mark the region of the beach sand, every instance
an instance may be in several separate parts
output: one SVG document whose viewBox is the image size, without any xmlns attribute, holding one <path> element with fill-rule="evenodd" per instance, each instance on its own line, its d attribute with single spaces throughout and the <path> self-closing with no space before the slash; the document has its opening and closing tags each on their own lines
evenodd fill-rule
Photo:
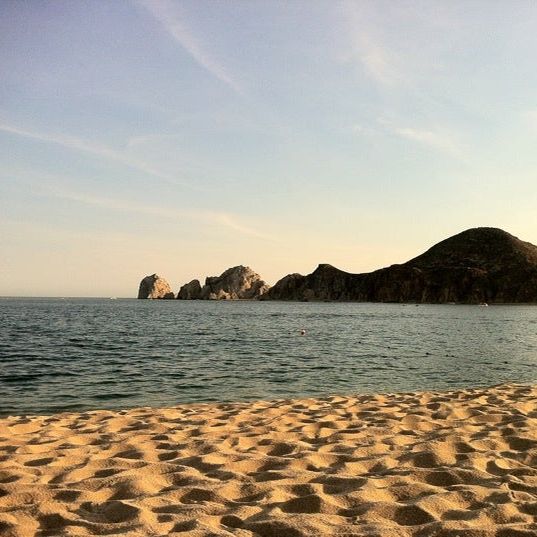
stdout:
<svg viewBox="0 0 537 537">
<path fill-rule="evenodd" d="M 517 537 L 537 535 L 537 386 L 504 385 L 485 389 L 286 400 L 245 403 L 184 405 L 165 409 L 140 408 L 123 411 L 95 411 L 36 417 L 11 417 L 0 420 L 0 536 L 40 535 L 203 536 L 374 536 Z"/>
</svg>

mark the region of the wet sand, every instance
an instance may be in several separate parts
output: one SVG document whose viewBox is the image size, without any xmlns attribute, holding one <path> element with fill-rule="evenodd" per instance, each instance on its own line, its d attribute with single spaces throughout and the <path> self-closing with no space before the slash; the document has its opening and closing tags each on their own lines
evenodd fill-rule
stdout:
<svg viewBox="0 0 537 537">
<path fill-rule="evenodd" d="M 438 392 L 349 396 L 227 404 L 187 405 L 164 409 L 140 408 L 123 411 L 97 411 L 36 417 L 13 417 L 0 419 L 0 534 L 4 536 L 114 535 L 131 536 L 252 536 L 295 537 L 309 536 L 448 537 L 537 537 L 537 386 L 504 385 L 491 388 Z"/>
</svg>

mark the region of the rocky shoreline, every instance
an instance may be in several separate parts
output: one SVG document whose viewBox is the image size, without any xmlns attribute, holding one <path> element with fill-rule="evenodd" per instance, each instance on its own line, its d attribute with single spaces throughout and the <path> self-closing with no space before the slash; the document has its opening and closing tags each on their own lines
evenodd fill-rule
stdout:
<svg viewBox="0 0 537 537">
<path fill-rule="evenodd" d="M 297 273 L 286 275 L 271 288 L 253 269 L 241 265 L 227 270 L 219 276 L 207 277 L 204 286 L 196 279 L 182 286 L 177 294 L 177 299 L 188 300 L 235 300 L 240 299 L 316 301 L 404 302 L 419 303 L 537 303 L 537 246 L 519 239 L 500 229 L 482 227 L 466 230 L 435 245 L 424 253 L 403 264 L 397 264 L 368 273 L 355 274 L 346 272 L 327 264 L 320 264 L 314 272 L 305 276 Z M 171 299 L 175 297 L 167 281 L 154 274 L 143 279 L 140 286 L 138 298 Z"/>
<path fill-rule="evenodd" d="M 176 298 L 180 300 L 248 300 L 257 299 L 266 294 L 270 288 L 261 278 L 258 274 L 248 267 L 240 265 L 226 270 L 219 276 L 207 277 L 202 288 L 199 280 L 195 279 L 181 287 L 176 297 L 166 280 L 156 274 L 144 277 L 140 284 L 138 298 L 145 299 L 172 299 Z"/>
</svg>

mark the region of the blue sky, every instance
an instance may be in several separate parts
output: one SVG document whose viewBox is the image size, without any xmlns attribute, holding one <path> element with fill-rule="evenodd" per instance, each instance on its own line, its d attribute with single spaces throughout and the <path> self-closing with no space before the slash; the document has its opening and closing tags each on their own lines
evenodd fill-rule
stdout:
<svg viewBox="0 0 537 537">
<path fill-rule="evenodd" d="M 438 241 L 467 228 L 482 225 L 499 227 L 537 244 L 537 69 L 537 7 L 533 1 L 404 1 L 400 2 L 276 1 L 235 2 L 150 0 L 24 2 L 4 0 L 0 5 L 0 295 L 133 296 L 142 277 L 155 271 L 167 278 L 175 291 L 188 280 L 218 274 L 234 264 L 249 265 L 271 283 L 290 272 L 309 273 L 322 261 L 352 272 L 367 271 L 411 258 Z"/>
</svg>

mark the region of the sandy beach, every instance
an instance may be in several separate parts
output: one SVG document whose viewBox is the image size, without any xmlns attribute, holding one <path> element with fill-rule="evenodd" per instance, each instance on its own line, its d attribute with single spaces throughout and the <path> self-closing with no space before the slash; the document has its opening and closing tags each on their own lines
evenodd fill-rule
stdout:
<svg viewBox="0 0 537 537">
<path fill-rule="evenodd" d="M 33 417 L 9 417 L 0 420 L 0 532 L 1 536 L 113 535 L 257 536 L 290 537 L 329 535 L 395 537 L 417 536 L 472 537 L 517 537 L 537 535 L 537 386 L 504 385 L 485 389 L 268 401 L 247 403 L 186 405 L 163 409 L 140 408 L 123 411 L 96 411 Z"/>
</svg>

